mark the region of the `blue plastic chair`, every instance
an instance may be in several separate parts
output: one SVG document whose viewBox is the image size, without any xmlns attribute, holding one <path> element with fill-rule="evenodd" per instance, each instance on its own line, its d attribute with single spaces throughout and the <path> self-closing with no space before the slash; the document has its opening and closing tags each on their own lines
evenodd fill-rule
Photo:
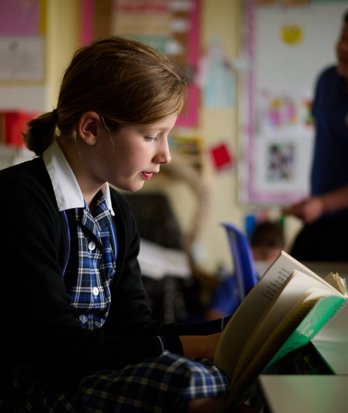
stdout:
<svg viewBox="0 0 348 413">
<path fill-rule="evenodd" d="M 233 272 L 236 279 L 236 295 L 239 301 L 238 306 L 248 293 L 255 285 L 258 281 L 258 278 L 254 263 L 251 247 L 247 236 L 239 229 L 234 225 L 230 223 L 222 223 L 221 225 L 225 228 L 228 239 L 234 271 Z"/>
</svg>

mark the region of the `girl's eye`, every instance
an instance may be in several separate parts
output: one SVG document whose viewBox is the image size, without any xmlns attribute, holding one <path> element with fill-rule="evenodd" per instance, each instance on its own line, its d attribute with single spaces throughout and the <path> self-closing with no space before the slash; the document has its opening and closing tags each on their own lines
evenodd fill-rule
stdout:
<svg viewBox="0 0 348 413">
<path fill-rule="evenodd" d="M 159 138 L 158 137 L 144 136 L 145 140 L 150 141 L 155 141 Z"/>
</svg>

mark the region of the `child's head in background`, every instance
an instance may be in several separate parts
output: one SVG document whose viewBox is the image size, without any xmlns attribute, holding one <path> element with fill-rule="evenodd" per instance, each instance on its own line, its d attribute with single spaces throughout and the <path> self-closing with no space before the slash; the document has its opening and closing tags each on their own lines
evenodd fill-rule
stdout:
<svg viewBox="0 0 348 413">
<path fill-rule="evenodd" d="M 252 233 L 250 238 L 250 242 L 252 249 L 254 260 L 256 262 L 272 262 L 279 254 L 285 247 L 285 239 L 282 227 L 278 222 L 264 221 L 257 223 Z"/>
<path fill-rule="evenodd" d="M 285 239 L 282 226 L 278 222 L 268 221 L 257 221 L 251 233 L 249 240 L 253 256 L 255 269 L 258 276 L 261 277 L 270 265 L 285 247 Z M 205 317 L 209 320 L 220 318 L 233 313 L 234 309 L 235 301 L 232 297 L 235 297 L 236 285 L 235 281 L 236 277 L 231 275 L 222 279 L 213 293 L 210 307 L 207 312 Z"/>
</svg>

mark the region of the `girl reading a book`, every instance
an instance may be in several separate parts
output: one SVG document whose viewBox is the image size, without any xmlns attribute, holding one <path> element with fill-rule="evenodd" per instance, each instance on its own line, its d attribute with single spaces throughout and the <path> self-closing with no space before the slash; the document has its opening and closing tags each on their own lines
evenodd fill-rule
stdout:
<svg viewBox="0 0 348 413">
<path fill-rule="evenodd" d="M 25 138 L 28 147 L 37 155 L 34 159 L 0 171 L 3 200 L 1 204 L 2 228 L 1 247 L 3 268 L 11 268 L 3 276 L 1 305 L 3 358 L 1 370 L 2 411 L 38 412 L 137 412 L 232 411 L 246 410 L 248 406 L 232 407 L 229 395 L 229 379 L 211 361 L 224 321 L 186 325 L 161 325 L 152 320 L 138 264 L 139 238 L 134 219 L 124 198 L 114 187 L 127 191 L 138 191 L 171 159 L 167 139 L 184 104 L 185 83 L 168 60 L 151 48 L 139 42 L 115 37 L 95 42 L 77 51 L 64 75 L 56 108 L 30 121 Z"/>
</svg>

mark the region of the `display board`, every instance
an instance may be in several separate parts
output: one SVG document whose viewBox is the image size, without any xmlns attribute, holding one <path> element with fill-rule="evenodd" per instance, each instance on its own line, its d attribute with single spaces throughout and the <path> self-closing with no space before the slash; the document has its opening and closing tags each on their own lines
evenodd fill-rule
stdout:
<svg viewBox="0 0 348 413">
<path fill-rule="evenodd" d="M 44 83 L 45 77 L 45 0 L 18 0 L 14 1 L 0 1 L 0 110 L 22 110 L 39 111 L 44 109 L 47 103 L 47 91 Z"/>
<path fill-rule="evenodd" d="M 81 42 L 86 44 L 95 39 L 111 35 L 116 35 L 133 38 L 149 44 L 168 56 L 180 69 L 188 84 L 187 100 L 184 108 L 177 121 L 177 126 L 194 127 L 198 126 L 199 94 L 199 88 L 193 81 L 199 54 L 199 46 L 200 0 L 103 0 L 103 2 L 95 0 L 82 0 L 81 19 Z"/>
<path fill-rule="evenodd" d="M 310 114 L 315 82 L 319 72 L 327 66 L 335 63 L 334 49 L 340 31 L 343 13 L 348 9 L 348 1 L 310 1 L 305 4 L 289 7 L 284 7 L 285 1 L 264 2 L 255 0 L 245 0 L 243 12 L 243 53 L 241 58 L 245 60 L 244 69 L 240 73 L 240 134 L 241 148 L 240 171 L 240 199 L 243 203 L 273 205 L 280 205 L 295 201 L 307 195 L 309 190 L 309 174 L 312 156 L 314 128 Z M 274 3 L 263 7 L 262 3 Z"/>
</svg>

